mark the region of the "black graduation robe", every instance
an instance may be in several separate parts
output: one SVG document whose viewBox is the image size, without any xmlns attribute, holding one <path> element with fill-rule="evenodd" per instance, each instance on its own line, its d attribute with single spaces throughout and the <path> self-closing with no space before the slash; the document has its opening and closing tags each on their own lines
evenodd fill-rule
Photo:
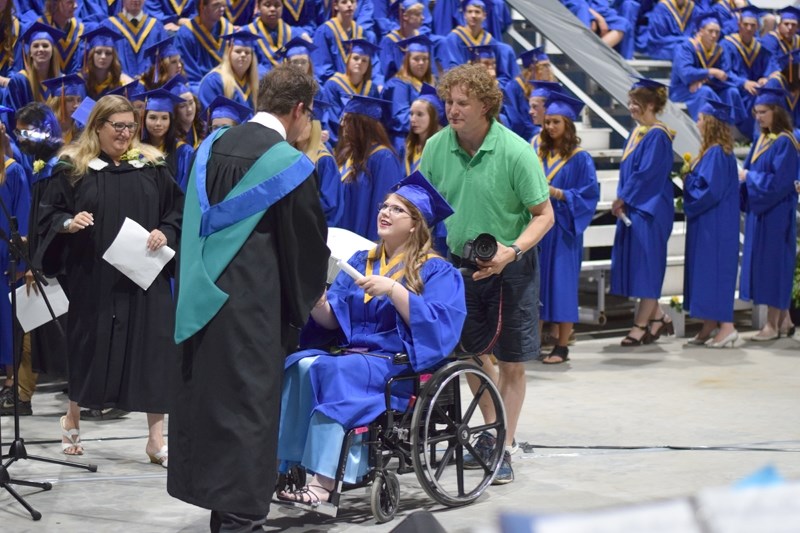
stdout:
<svg viewBox="0 0 800 533">
<path fill-rule="evenodd" d="M 284 360 L 288 348 L 294 348 L 295 329 L 303 325 L 325 285 L 329 252 L 326 243 L 327 228 L 313 171 L 306 180 L 267 210 L 239 250 L 216 281 L 216 286 L 230 296 L 210 322 L 182 344 L 182 374 L 175 408 L 170 417 L 170 462 L 167 487 L 170 495 L 192 504 L 217 511 L 266 516 L 276 480 L 277 442 Z M 206 188 L 210 204 L 214 205 L 222 201 L 260 156 L 282 139 L 278 133 L 257 123 L 249 122 L 226 131 L 214 144 L 208 164 Z"/>
<path fill-rule="evenodd" d="M 65 276 L 70 303 L 67 333 L 69 398 L 82 406 L 97 409 L 115 407 L 128 411 L 168 413 L 179 370 L 176 347 L 172 339 L 174 324 L 174 306 L 171 293 L 169 265 L 162 271 L 146 292 L 101 257 L 117 235 L 127 216 L 149 230 L 157 228 L 163 232 L 170 247 L 177 247 L 182 211 L 183 195 L 164 164 L 137 168 L 125 161 L 117 166 L 103 153 L 98 159 L 108 164 L 101 170 L 90 170 L 72 186 L 68 166 L 62 164 L 57 167 L 40 204 L 38 258 L 45 274 L 51 276 L 61 273 Z M 73 234 L 60 233 L 64 221 L 83 210 L 93 214 L 95 224 Z"/>
</svg>

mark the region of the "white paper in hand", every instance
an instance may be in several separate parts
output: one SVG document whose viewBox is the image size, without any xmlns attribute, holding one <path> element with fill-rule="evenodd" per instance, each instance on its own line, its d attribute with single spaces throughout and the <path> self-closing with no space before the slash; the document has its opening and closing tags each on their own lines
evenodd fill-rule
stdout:
<svg viewBox="0 0 800 533">
<path fill-rule="evenodd" d="M 340 260 L 347 262 L 353 254 L 359 251 L 370 250 L 375 247 L 375 243 L 357 234 L 345 229 L 339 228 L 329 228 L 328 233 L 327 244 L 331 252 L 328 269 L 328 283 L 332 283 L 335 278 L 342 268 L 336 263 Z"/>
<path fill-rule="evenodd" d="M 24 285 L 16 289 L 17 305 L 17 317 L 21 326 L 26 333 L 52 320 L 42 295 L 31 288 L 29 295 Z M 58 317 L 68 312 L 69 303 L 65 294 L 57 280 L 47 278 L 48 285 L 42 287 L 53 309 L 54 314 Z M 12 295 L 9 293 L 9 300 Z"/>
<path fill-rule="evenodd" d="M 102 257 L 143 289 L 147 290 L 166 264 L 174 257 L 175 251 L 166 245 L 156 251 L 152 251 L 147 248 L 147 242 L 150 232 L 133 220 L 126 218 L 117 236 Z"/>
</svg>

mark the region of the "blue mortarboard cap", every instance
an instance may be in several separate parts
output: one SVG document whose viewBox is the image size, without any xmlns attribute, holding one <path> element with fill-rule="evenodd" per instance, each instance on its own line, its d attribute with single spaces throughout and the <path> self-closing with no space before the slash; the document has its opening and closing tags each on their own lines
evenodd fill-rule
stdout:
<svg viewBox="0 0 800 533">
<path fill-rule="evenodd" d="M 112 90 L 108 92 L 108 94 L 119 95 L 123 96 L 129 100 L 133 100 L 136 95 L 142 94 L 145 92 L 145 88 L 139 80 L 135 80 L 130 83 Z"/>
<path fill-rule="evenodd" d="M 180 53 L 174 44 L 173 37 L 169 37 L 146 48 L 144 52 L 147 57 L 153 58 L 154 63 L 158 57 L 158 60 L 176 55 L 180 55 Z"/>
<path fill-rule="evenodd" d="M 49 79 L 42 82 L 49 89 L 49 96 L 53 97 L 66 96 L 76 96 L 85 97 L 85 81 L 79 74 L 71 74 Z"/>
<path fill-rule="evenodd" d="M 668 88 L 668 86 L 664 84 L 654 80 L 644 77 L 636 75 L 630 75 L 635 80 L 631 88 L 631 89 L 644 88 L 654 90 L 661 88 Z"/>
<path fill-rule="evenodd" d="M 14 113 L 14 109 L 1 105 L 0 106 L 0 113 Z"/>
<path fill-rule="evenodd" d="M 787 104 L 786 99 L 788 94 L 784 89 L 772 87 L 761 87 L 756 90 L 758 91 L 753 105 L 779 105 L 787 109 Z"/>
<path fill-rule="evenodd" d="M 346 103 L 343 109 L 343 114 L 350 113 L 365 115 L 376 120 L 381 120 L 385 111 L 389 109 L 391 102 L 387 100 L 359 95 L 353 95 L 351 99 Z"/>
<path fill-rule="evenodd" d="M 693 26 L 696 31 L 700 30 L 710 23 L 716 23 L 721 29 L 722 25 L 721 18 L 719 14 L 713 11 L 698 11 L 692 18 Z"/>
<path fill-rule="evenodd" d="M 705 99 L 698 111 L 700 113 L 711 116 L 727 124 L 733 124 L 735 119 L 732 107 L 717 100 Z"/>
<path fill-rule="evenodd" d="M 242 46 L 254 48 L 260 37 L 252 32 L 242 29 L 220 37 L 235 46 Z"/>
<path fill-rule="evenodd" d="M 250 108 L 224 96 L 218 96 L 208 105 L 209 123 L 217 118 L 228 118 L 234 121 L 235 123 L 240 124 L 248 120 L 253 113 Z"/>
<path fill-rule="evenodd" d="M 65 33 L 53 27 L 37 21 L 33 23 L 24 31 L 20 37 L 20 40 L 25 43 L 26 53 L 29 48 L 31 43 L 36 40 L 47 40 L 52 43 L 54 43 L 67 36 Z"/>
<path fill-rule="evenodd" d="M 446 125 L 447 121 L 445 107 L 438 95 L 436 88 L 426 83 L 422 83 L 420 94 L 417 99 L 420 99 L 428 102 L 436 109 L 440 125 Z"/>
<path fill-rule="evenodd" d="M 183 94 L 191 91 L 190 87 L 189 87 L 187 78 L 181 74 L 177 74 L 169 79 L 161 88 L 168 91 L 177 96 L 181 96 Z"/>
<path fill-rule="evenodd" d="M 428 226 L 431 227 L 453 214 L 454 210 L 444 198 L 423 175 L 420 171 L 416 171 L 393 186 L 390 191 L 404 198 L 416 207 L 421 213 L 425 219 Z"/>
<path fill-rule="evenodd" d="M 325 112 L 331 107 L 331 103 L 321 98 L 313 98 L 313 115 L 316 120 L 322 121 L 325 115 Z"/>
<path fill-rule="evenodd" d="M 138 96 L 137 99 L 144 99 L 146 103 L 145 108 L 146 111 L 166 112 L 173 113 L 175 105 L 183 103 L 183 99 L 162 88 L 160 88 L 146 92 Z"/>
<path fill-rule="evenodd" d="M 561 115 L 575 122 L 584 106 L 583 102 L 560 92 L 551 92 L 546 102 L 546 115 Z"/>
<path fill-rule="evenodd" d="M 372 57 L 381 48 L 364 39 L 353 39 L 344 42 L 345 47 L 348 55 L 355 53 Z"/>
<path fill-rule="evenodd" d="M 482 0 L 461 0 L 461 10 L 464 11 L 468 6 L 474 5 L 479 7 L 486 11 L 486 3 Z"/>
<path fill-rule="evenodd" d="M 419 6 L 424 9 L 424 3 L 420 0 L 395 0 L 389 7 L 389 13 L 392 18 L 398 19 L 400 10 L 406 11 L 411 8 L 415 6 Z"/>
<path fill-rule="evenodd" d="M 430 53 L 433 45 L 433 43 L 427 35 L 417 35 L 406 39 L 400 40 L 395 43 L 400 49 L 407 53 L 414 52 Z"/>
<path fill-rule="evenodd" d="M 780 16 L 781 20 L 791 20 L 800 21 L 800 10 L 793 6 L 787 6 L 777 11 Z"/>
<path fill-rule="evenodd" d="M 524 68 L 530 67 L 533 64 L 545 61 L 549 61 L 549 57 L 547 55 L 544 51 L 544 47 L 537 47 L 523 52 L 517 56 L 521 61 Z"/>
<path fill-rule="evenodd" d="M 100 26 L 89 32 L 84 33 L 81 38 L 86 44 L 86 49 L 88 50 L 100 46 L 114 47 L 114 43 L 124 37 L 121 34 L 114 30 L 104 26 Z"/>
<path fill-rule="evenodd" d="M 470 54 L 471 60 L 488 59 L 496 59 L 496 51 L 494 46 L 490 44 L 486 45 L 468 46 Z"/>
<path fill-rule="evenodd" d="M 763 14 L 767 11 L 756 6 L 749 5 L 742 7 L 735 10 L 740 13 L 740 18 L 755 18 L 758 22 L 762 14 Z"/>
<path fill-rule="evenodd" d="M 94 107 L 96 102 L 91 98 L 86 96 L 76 110 L 72 113 L 71 118 L 77 123 L 80 128 L 85 128 L 90 114 Z"/>
<path fill-rule="evenodd" d="M 558 82 L 553 82 L 538 80 L 530 80 L 530 83 L 533 87 L 530 97 L 548 98 L 552 92 L 564 92 L 563 86 Z"/>
<path fill-rule="evenodd" d="M 287 58 L 297 55 L 308 55 L 318 47 L 315 44 L 301 37 L 295 37 L 283 45 L 278 51 L 281 56 Z"/>
</svg>

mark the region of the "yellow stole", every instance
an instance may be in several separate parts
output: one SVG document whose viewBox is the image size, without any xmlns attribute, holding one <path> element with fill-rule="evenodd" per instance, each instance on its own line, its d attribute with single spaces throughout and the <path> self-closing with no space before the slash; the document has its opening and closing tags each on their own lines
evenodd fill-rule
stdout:
<svg viewBox="0 0 800 533">
<path fill-rule="evenodd" d="M 352 164 L 352 159 L 348 158 L 343 166 L 339 168 L 341 176 L 341 181 L 344 182 L 351 175 L 353 171 Z M 368 157 L 370 157 L 375 154 L 383 150 L 390 150 L 387 146 L 382 145 L 378 145 L 372 149 Z"/>
<path fill-rule="evenodd" d="M 78 49 L 81 40 L 80 38 L 84 32 L 84 27 L 83 23 L 78 23 L 76 19 L 72 17 L 67 24 L 66 36 L 55 43 L 55 47 L 58 52 L 57 58 L 60 70 L 64 71 Z M 53 27 L 56 27 L 49 15 L 44 18 L 40 17 L 37 21 L 45 23 Z"/>
<path fill-rule="evenodd" d="M 368 95 L 373 85 L 371 80 L 365 79 L 362 82 L 359 86 L 354 86 L 346 75 L 342 73 L 337 72 L 328 79 L 338 86 L 347 94 L 352 96 L 352 95 L 356 94 L 364 96 Z"/>
<path fill-rule="evenodd" d="M 290 14 L 295 23 L 299 23 L 302 11 L 304 6 L 305 0 L 299 0 L 295 1 L 291 0 L 283 0 L 283 6 Z"/>
<path fill-rule="evenodd" d="M 292 39 L 292 31 L 290 26 L 283 21 L 279 21 L 277 29 L 277 39 L 273 40 L 269 31 L 260 19 L 247 26 L 248 30 L 259 36 L 258 44 L 260 49 L 266 58 L 271 62 L 273 66 L 277 66 L 281 62 L 276 56 L 276 52 L 285 45 L 284 44 Z"/>
<path fill-rule="evenodd" d="M 706 50 L 703 46 L 699 39 L 691 38 L 690 41 L 694 48 L 698 59 L 703 69 L 713 68 L 714 66 L 721 56 L 722 52 L 721 46 L 719 44 L 715 44 L 711 50 Z"/>
<path fill-rule="evenodd" d="M 169 0 L 170 5 L 173 7 L 174 12 L 177 16 L 181 17 L 183 16 L 183 12 L 189 0 L 182 0 L 181 2 L 177 2 L 174 0 Z"/>
<path fill-rule="evenodd" d="M 349 30 L 345 30 L 342 26 L 338 18 L 334 17 L 326 22 L 325 24 L 331 31 L 335 40 L 343 62 L 347 56 L 344 45 L 345 40 L 358 39 L 363 38 L 363 28 L 354 21 L 352 21 Z"/>
<path fill-rule="evenodd" d="M 406 175 L 410 175 L 411 174 L 418 169 L 421 157 L 422 151 L 422 147 L 414 147 L 413 152 L 411 152 L 411 159 L 409 162 L 408 153 L 404 159 Z M 411 148 L 407 143 L 406 147 L 407 151 Z"/>
<path fill-rule="evenodd" d="M 466 26 L 458 26 L 452 30 L 462 41 L 467 47 L 473 46 L 486 45 L 492 41 L 492 36 L 489 32 L 482 30 L 478 37 L 473 37 L 468 27 Z"/>
<path fill-rule="evenodd" d="M 757 39 L 753 38 L 750 45 L 745 45 L 741 39 L 740 34 L 736 33 L 735 34 L 729 35 L 725 37 L 726 40 L 734 45 L 748 68 L 751 68 L 761 49 L 761 44 Z"/>
<path fill-rule="evenodd" d="M 404 257 L 404 253 L 399 253 L 387 263 L 385 253 L 383 247 L 376 247 L 368 252 L 364 275 L 377 275 L 389 277 L 390 279 L 401 282 L 404 274 L 404 268 L 402 261 Z M 373 297 L 369 295 L 365 292 L 364 299 L 364 303 L 368 303 Z M 427 254 L 424 258 L 424 262 L 436 256 L 435 254 Z M 378 254 L 378 248 L 381 250 L 379 258 Z"/>
<path fill-rule="evenodd" d="M 776 38 L 776 39 L 782 52 L 786 54 L 800 47 L 800 35 L 795 35 L 792 40 L 791 43 L 787 43 L 776 30 L 774 30 L 768 33 Z"/>
<path fill-rule="evenodd" d="M 797 104 L 800 99 L 800 92 L 796 95 L 792 94 L 792 92 L 789 88 L 788 82 L 784 76 L 781 72 L 776 72 L 769 76 L 772 78 L 778 80 L 782 87 L 785 91 L 787 95 L 785 99 L 790 110 L 794 110 Z"/>
<path fill-rule="evenodd" d="M 221 63 L 223 54 L 223 41 L 221 38 L 222 35 L 226 35 L 232 32 L 232 24 L 224 18 L 220 19 L 220 37 L 217 37 L 200 23 L 199 17 L 195 17 L 189 23 L 188 27 L 201 45 L 217 62 Z"/>
<path fill-rule="evenodd" d="M 690 20 L 696 4 L 691 0 L 686 3 L 683 8 L 679 8 L 675 0 L 661 0 L 661 2 L 667 9 L 672 16 L 682 32 L 685 31 L 686 27 Z"/>
<path fill-rule="evenodd" d="M 632 135 L 628 139 L 623 152 L 622 161 L 624 160 L 633 153 L 647 133 L 653 129 L 664 131 L 671 140 L 674 138 L 675 132 L 669 129 L 668 127 L 661 123 L 655 123 L 652 127 L 642 126 L 638 126 Z"/>
<path fill-rule="evenodd" d="M 232 22 L 238 19 L 242 15 L 249 4 L 249 0 L 226 0 L 225 11 L 225 18 Z"/>
<path fill-rule="evenodd" d="M 120 32 L 130 45 L 134 52 L 138 54 L 146 39 L 148 37 L 156 23 L 156 18 L 144 14 L 141 22 L 138 26 L 134 26 L 121 12 L 119 15 L 108 19 L 115 28 Z"/>
<path fill-rule="evenodd" d="M 785 131 L 770 139 L 770 134 L 761 134 L 758 139 L 755 147 L 749 161 L 751 165 L 773 145 L 775 140 L 779 137 L 788 137 L 796 149 L 800 150 L 800 147 L 793 135 Z"/>
<path fill-rule="evenodd" d="M 558 173 L 575 154 L 583 151 L 581 147 L 577 147 L 565 158 L 563 158 L 559 155 L 552 152 L 547 156 L 543 162 L 544 171 L 547 178 L 548 183 L 550 183 Z"/>
</svg>

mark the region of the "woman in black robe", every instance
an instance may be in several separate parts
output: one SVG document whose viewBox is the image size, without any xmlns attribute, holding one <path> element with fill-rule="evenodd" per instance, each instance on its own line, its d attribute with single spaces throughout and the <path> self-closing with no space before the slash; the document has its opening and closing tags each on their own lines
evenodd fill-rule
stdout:
<svg viewBox="0 0 800 533">
<path fill-rule="evenodd" d="M 146 411 L 149 429 L 146 452 L 152 462 L 166 467 L 168 451 L 163 437 L 164 414 L 170 409 L 170 394 L 178 374 L 176 347 L 172 339 L 174 312 L 168 268 L 163 270 L 148 289 L 144 290 L 101 258 L 117 235 L 126 217 L 150 230 L 146 248 L 156 250 L 165 245 L 176 247 L 179 234 L 183 196 L 156 149 L 138 142 L 136 116 L 133 106 L 122 96 L 101 97 L 90 114 L 86 128 L 78 141 L 65 149 L 42 201 L 39 223 L 40 243 L 37 253 L 46 276 L 65 273 L 70 303 L 68 326 L 68 375 L 70 404 L 66 416 L 61 418 L 64 454 L 79 455 L 83 453 L 79 435 L 79 405 L 95 409 L 114 407 L 128 411 Z"/>
</svg>

